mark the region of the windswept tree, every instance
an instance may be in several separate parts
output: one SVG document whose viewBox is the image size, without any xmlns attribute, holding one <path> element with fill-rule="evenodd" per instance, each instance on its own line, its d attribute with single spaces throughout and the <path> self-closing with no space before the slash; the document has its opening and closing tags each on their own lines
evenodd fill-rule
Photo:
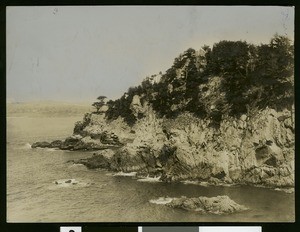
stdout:
<svg viewBox="0 0 300 232">
<path fill-rule="evenodd" d="M 106 102 L 105 102 L 107 98 L 106 96 L 100 96 L 96 99 L 99 101 L 93 103 L 92 106 L 96 108 L 96 113 L 100 113 L 100 109 L 105 105 L 106 105 Z"/>
<path fill-rule="evenodd" d="M 256 65 L 254 79 L 256 85 L 263 86 L 263 90 L 262 97 L 265 99 L 263 107 L 267 105 L 274 108 L 280 108 L 290 106 L 293 104 L 294 94 L 294 47 L 291 41 L 288 37 L 275 34 L 271 40 L 269 44 L 264 44 L 258 47 L 258 57 L 256 61 Z"/>
</svg>

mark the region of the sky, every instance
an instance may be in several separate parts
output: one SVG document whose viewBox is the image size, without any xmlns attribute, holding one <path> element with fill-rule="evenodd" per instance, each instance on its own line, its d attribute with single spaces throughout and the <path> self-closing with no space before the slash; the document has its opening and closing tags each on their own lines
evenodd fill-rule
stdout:
<svg viewBox="0 0 300 232">
<path fill-rule="evenodd" d="M 173 65 L 174 58 L 184 51 L 189 48 L 199 49 L 205 44 L 211 46 L 221 40 L 241 40 L 256 44 L 268 43 L 274 34 L 286 35 L 293 40 L 294 34 L 294 7 L 266 6 L 145 6 L 29 6 L 24 7 L 7 7 L 6 18 L 6 63 L 7 101 L 27 102 L 32 101 L 41 101 L 94 102 L 98 96 L 103 95 L 111 99 L 119 98 L 129 87 L 138 85 L 147 76 L 165 71 Z"/>
</svg>

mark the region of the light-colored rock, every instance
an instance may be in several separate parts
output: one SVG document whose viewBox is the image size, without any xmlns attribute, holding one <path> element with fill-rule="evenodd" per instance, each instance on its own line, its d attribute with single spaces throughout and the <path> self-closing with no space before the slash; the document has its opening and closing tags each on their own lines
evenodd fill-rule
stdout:
<svg viewBox="0 0 300 232">
<path fill-rule="evenodd" d="M 91 123 L 83 130 L 87 133 L 86 139 L 94 133 L 112 132 L 121 139 L 133 139 L 126 144 L 109 159 L 111 169 L 124 172 L 133 171 L 140 173 L 154 173 L 159 172 L 163 181 L 174 181 L 195 179 L 217 184 L 226 183 L 242 183 L 256 185 L 264 185 L 272 187 L 293 187 L 294 175 L 293 163 L 294 157 L 294 133 L 292 129 L 286 127 L 284 123 L 288 118 L 283 121 L 277 120 L 282 113 L 268 108 L 252 116 L 243 115 L 238 119 L 228 116 L 222 121 L 218 129 L 209 126 L 210 120 L 199 119 L 188 113 L 183 113 L 174 119 L 158 118 L 156 114 L 151 107 L 147 104 L 147 113 L 144 118 L 139 119 L 133 127 L 128 127 L 121 118 L 109 122 L 97 115 L 90 118 Z M 141 105 L 139 97 L 134 97 L 133 105 L 137 111 L 141 112 L 145 107 Z M 134 134 L 130 133 L 132 129 Z"/>
<path fill-rule="evenodd" d="M 166 204 L 168 207 L 184 209 L 190 211 L 198 212 L 204 214 L 229 214 L 244 211 L 248 209 L 244 206 L 238 204 L 232 200 L 227 196 L 218 196 L 216 197 L 207 198 L 209 197 L 188 198 L 184 197 L 178 198 L 173 199 L 171 202 Z"/>
<path fill-rule="evenodd" d="M 247 117 L 247 115 L 243 114 L 242 116 L 241 114 L 240 120 L 245 121 L 246 121 Z"/>
<path fill-rule="evenodd" d="M 140 96 L 138 95 L 134 95 L 132 101 L 130 105 L 130 109 L 132 110 L 134 116 L 137 117 L 138 117 L 139 113 L 144 113 L 145 110 L 142 105 L 140 100 Z"/>
</svg>

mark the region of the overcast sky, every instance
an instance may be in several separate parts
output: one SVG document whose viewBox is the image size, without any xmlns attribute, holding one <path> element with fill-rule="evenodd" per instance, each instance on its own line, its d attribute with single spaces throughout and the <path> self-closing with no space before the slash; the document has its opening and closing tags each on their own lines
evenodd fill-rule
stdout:
<svg viewBox="0 0 300 232">
<path fill-rule="evenodd" d="M 193 6 L 183 7 L 179 6 L 135 7 L 124 6 L 98 7 L 61 7 L 7 7 L 7 100 L 20 101 L 47 100 L 80 102 L 92 102 L 101 94 L 113 99 L 120 97 L 131 86 L 138 85 L 145 77 L 168 69 L 179 54 L 190 47 L 198 50 L 205 44 L 212 46 L 216 42 L 223 40 L 244 40 L 254 44 L 267 43 L 275 33 L 288 36 L 292 39 L 294 35 L 294 7 L 255 7 L 251 6 L 237 7 L 215 7 Z"/>
</svg>

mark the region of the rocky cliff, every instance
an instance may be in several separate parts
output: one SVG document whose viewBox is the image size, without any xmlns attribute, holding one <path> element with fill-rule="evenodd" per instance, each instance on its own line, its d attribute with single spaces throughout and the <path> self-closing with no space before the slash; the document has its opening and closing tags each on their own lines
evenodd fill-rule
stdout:
<svg viewBox="0 0 300 232">
<path fill-rule="evenodd" d="M 92 137 L 96 134 L 101 134 L 108 130 L 116 135 L 124 145 L 114 152 L 100 151 L 93 157 L 82 162 L 95 168 L 107 168 L 115 171 L 136 172 L 140 175 L 160 175 L 162 180 L 167 181 L 192 180 L 205 181 L 212 184 L 233 183 L 260 185 L 274 187 L 290 187 L 294 185 L 294 135 L 291 112 L 287 110 L 279 112 L 268 108 L 252 116 L 243 115 L 239 118 L 228 117 L 222 121 L 219 128 L 210 127 L 210 120 L 200 119 L 188 113 L 184 113 L 173 119 L 159 118 L 150 107 L 146 105 L 148 112 L 147 116 L 140 120 L 132 127 L 127 126 L 121 119 L 108 123 L 102 115 L 93 115 L 89 124 L 83 130 L 86 139 Z"/>
<path fill-rule="evenodd" d="M 282 36 L 275 36 L 268 45 L 255 46 L 242 42 L 222 41 L 214 45 L 213 49 L 204 46 L 200 53 L 191 48 L 176 58 L 172 67 L 155 79 L 147 78 L 139 86 L 130 88 L 120 99 L 105 101 L 103 96 L 98 98 L 100 102 L 93 104 L 102 108 L 96 112 L 86 114 L 81 122 L 76 123 L 73 135 L 64 141 L 45 142 L 33 144 L 32 147 L 54 147 L 71 150 L 98 150 L 92 158 L 76 161 L 84 164 L 90 168 L 104 168 L 115 171 L 136 172 L 140 175 L 160 176 L 162 181 L 174 181 L 193 180 L 217 185 L 222 184 L 247 184 L 274 187 L 294 187 L 294 137 L 293 87 L 293 48 L 288 39 Z M 268 55 L 272 54 L 272 61 Z"/>
</svg>

